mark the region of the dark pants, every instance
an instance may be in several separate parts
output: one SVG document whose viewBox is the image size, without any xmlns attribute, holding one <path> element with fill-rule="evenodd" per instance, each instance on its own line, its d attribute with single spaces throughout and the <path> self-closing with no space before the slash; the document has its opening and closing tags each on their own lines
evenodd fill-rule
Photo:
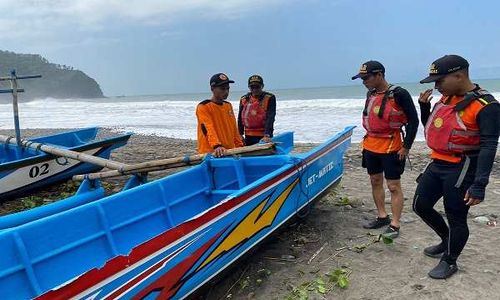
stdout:
<svg viewBox="0 0 500 300">
<path fill-rule="evenodd" d="M 245 146 L 248 146 L 253 145 L 259 143 L 263 136 L 246 136 L 245 134 Z"/>
<path fill-rule="evenodd" d="M 467 216 L 469 208 L 464 201 L 465 194 L 467 190 L 473 182 L 477 163 L 477 158 L 470 159 L 468 168 L 464 158 L 461 163 L 453 163 L 437 160 L 431 162 L 417 180 L 418 184 L 415 194 L 413 205 L 413 209 L 417 215 L 419 215 L 425 223 L 433 229 L 443 241 L 447 243 L 447 250 L 444 254 L 442 259 L 451 264 L 455 263 L 457 259 L 464 247 L 469 237 L 469 231 L 467 223 Z M 433 207 L 442 196 L 443 198 L 445 211 L 448 222 L 448 226 L 445 222 L 443 217 Z"/>
<path fill-rule="evenodd" d="M 362 150 L 362 167 L 367 169 L 368 175 L 373 175 L 381 173 L 384 173 L 384 177 L 388 180 L 399 180 L 404 171 L 405 167 L 405 160 L 400 160 L 399 155 L 395 152 L 385 154 L 375 153 L 368 150 Z"/>
</svg>

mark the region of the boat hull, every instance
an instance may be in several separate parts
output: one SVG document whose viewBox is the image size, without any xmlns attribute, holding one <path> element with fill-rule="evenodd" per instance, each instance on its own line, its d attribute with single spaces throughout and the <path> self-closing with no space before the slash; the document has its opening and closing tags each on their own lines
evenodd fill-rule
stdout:
<svg viewBox="0 0 500 300">
<path fill-rule="evenodd" d="M 84 163 L 73 159 L 57 158 L 51 155 L 41 153 L 38 155 L 0 164 L 0 202 L 27 195 L 41 188 L 63 181 L 70 179 L 74 175 L 99 171 L 103 168 L 88 163 Z M 55 143 L 71 150 L 108 159 L 112 150 L 124 146 L 130 137 L 130 134 L 122 135 L 100 141 L 94 141 L 93 138 L 76 146 L 70 147 L 65 147 L 64 134 L 59 134 L 60 138 Z M 95 130 L 94 138 L 97 131 L 96 127 L 80 131 L 75 131 L 67 133 L 71 135 L 86 134 L 90 131 Z M 50 137 L 45 137 L 41 142 L 45 139 L 50 141 Z"/>
<path fill-rule="evenodd" d="M 186 195 L 178 199 L 194 199 L 193 205 L 207 205 L 203 201 L 221 194 L 222 200 L 176 225 L 176 221 L 191 205 L 180 201 L 156 208 L 152 199 L 161 194 L 160 200 L 167 202 L 170 187 L 184 188 L 175 181 L 183 174 L 169 177 L 96 201 L 62 214 L 41 219 L 0 234 L 0 245 L 4 245 L 7 251 L 28 253 L 23 261 L 0 269 L 0 286 L 5 285 L 13 293 L 4 295 L 7 299 L 11 298 L 22 299 L 36 296 L 40 299 L 181 299 L 186 298 L 231 265 L 308 206 L 326 190 L 339 182 L 342 176 L 344 151 L 349 147 L 352 128 L 348 128 L 327 142 L 305 154 L 255 158 L 227 159 L 207 159 L 202 165 L 188 169 L 189 174 L 209 174 L 208 181 L 213 183 L 210 189 L 194 197 Z M 30 233 L 64 222 L 74 222 L 70 225 L 79 228 L 73 235 L 83 235 L 80 239 L 66 237 L 61 233 L 57 234 L 60 247 L 54 246 L 48 251 L 39 238 L 27 237 Z M 260 168 L 247 169 L 245 175 L 237 170 L 243 166 L 259 166 L 263 169 L 279 161 L 284 162 L 280 167 L 268 172 L 261 179 L 256 176 L 250 184 L 248 174 Z M 217 169 L 226 166 L 234 166 L 236 182 L 220 180 L 227 175 L 229 169 Z M 94 222 L 107 225 L 98 230 L 83 227 L 93 226 L 91 220 L 95 215 L 99 219 Z M 94 268 L 85 270 L 79 260 L 93 260 Z M 193 176 L 192 182 L 183 184 L 195 190 L 198 184 Z M 16 241 L 16 234 L 22 240 L 9 248 L 8 241 Z M 137 239 L 143 239 L 146 232 L 151 236 L 138 244 Z M 164 223 L 173 223 L 170 228 L 163 230 Z M 135 195 L 142 195 L 141 201 L 135 201 Z M 237 190 L 232 190 L 239 185 L 244 186 Z M 134 216 L 126 219 L 126 213 Z M 199 170 L 212 170 L 204 173 Z M 184 204 L 177 210 L 179 203 Z"/>
</svg>

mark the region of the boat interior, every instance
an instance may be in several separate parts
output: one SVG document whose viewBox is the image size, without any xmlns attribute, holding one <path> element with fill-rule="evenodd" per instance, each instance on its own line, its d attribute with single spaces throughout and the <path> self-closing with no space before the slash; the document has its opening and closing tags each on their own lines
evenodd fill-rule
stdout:
<svg viewBox="0 0 500 300">
<path fill-rule="evenodd" d="M 271 156 L 237 158 L 207 159 L 200 165 L 192 167 L 182 172 L 100 199 L 91 193 L 97 193 L 87 181 L 87 188 L 82 187 L 74 198 L 87 196 L 88 203 L 35 220 L 27 218 L 17 226 L 0 231 L 0 246 L 3 250 L 3 258 L 0 262 L 0 283 L 8 281 L 9 288 L 25 290 L 27 286 L 31 286 L 31 294 L 25 296 L 30 297 L 38 295 L 75 277 L 93 268 L 102 267 L 105 262 L 114 257 L 129 254 L 133 248 L 215 206 L 229 197 L 242 194 L 258 186 L 269 178 L 281 173 L 296 163 L 289 155 L 277 155 Z"/>
<path fill-rule="evenodd" d="M 91 128 L 87 128 L 51 135 L 29 139 L 32 141 L 52 145 L 56 145 L 63 148 L 71 148 L 79 146 L 89 142 L 95 139 L 99 128 L 93 127 Z M 0 164 L 23 159 L 29 158 L 40 155 L 45 155 L 44 153 L 33 149 L 20 148 L 16 145 L 10 144 L 0 145 Z"/>
</svg>

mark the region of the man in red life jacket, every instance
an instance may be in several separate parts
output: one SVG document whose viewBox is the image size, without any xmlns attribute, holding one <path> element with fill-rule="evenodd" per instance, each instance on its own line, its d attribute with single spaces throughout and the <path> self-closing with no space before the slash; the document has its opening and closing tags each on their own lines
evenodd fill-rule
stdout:
<svg viewBox="0 0 500 300">
<path fill-rule="evenodd" d="M 421 120 L 425 127 L 426 142 L 431 149 L 431 162 L 417 180 L 418 184 L 415 194 L 413 206 L 414 211 L 434 230 L 441 240 L 439 244 L 424 248 L 424 254 L 431 257 L 440 258 L 440 262 L 428 274 L 433 279 L 445 279 L 451 276 L 458 270 L 456 261 L 467 242 L 469 231 L 467 224 L 467 215 L 470 207 L 484 201 L 486 187 L 495 157 L 500 130 L 500 106 L 493 96 L 470 81 L 468 72 L 469 62 L 458 55 L 447 55 L 438 59 L 431 64 L 429 76 L 419 82 L 424 83 L 435 82 L 435 87 L 442 95 L 441 99 L 435 104 L 431 114 L 432 88 L 420 94 L 419 103 L 421 110 Z M 440 213 L 433 208 L 436 203 L 442 196 L 448 224 L 447 225 Z"/>
<path fill-rule="evenodd" d="M 263 91 L 264 83 L 262 77 L 258 75 L 251 75 L 248 80 L 248 85 L 250 92 L 241 97 L 240 101 L 238 119 L 238 126 L 240 135 L 244 136 L 245 145 L 248 146 L 258 143 L 262 140 L 264 142 L 270 142 L 273 135 L 273 129 L 276 111 L 276 99 L 274 94 Z"/>
<path fill-rule="evenodd" d="M 362 65 L 359 72 L 353 79 L 361 78 L 368 91 L 363 116 L 363 126 L 367 132 L 362 142 L 363 152 L 363 167 L 367 169 L 370 179 L 373 197 L 378 214 L 376 219 L 363 225 L 364 228 L 373 229 L 389 225 L 383 234 L 392 238 L 399 236 L 400 222 L 404 198 L 400 181 L 401 174 L 404 172 L 405 160 L 416 136 L 418 125 L 418 118 L 415 106 L 409 93 L 405 89 L 389 84 L 385 78 L 385 68 L 379 61 L 368 61 Z M 392 220 L 388 215 L 385 208 L 384 176 L 391 195 Z M 406 126 L 406 137 L 402 138 L 402 126 Z"/>
</svg>

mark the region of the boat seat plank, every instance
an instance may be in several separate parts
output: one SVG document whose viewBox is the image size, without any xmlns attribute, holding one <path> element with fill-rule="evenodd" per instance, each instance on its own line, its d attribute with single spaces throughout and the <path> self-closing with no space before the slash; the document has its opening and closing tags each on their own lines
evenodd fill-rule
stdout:
<svg viewBox="0 0 500 300">
<path fill-rule="evenodd" d="M 238 190 L 211 190 L 210 193 L 218 195 L 227 195 L 232 194 L 240 191 Z"/>
</svg>

